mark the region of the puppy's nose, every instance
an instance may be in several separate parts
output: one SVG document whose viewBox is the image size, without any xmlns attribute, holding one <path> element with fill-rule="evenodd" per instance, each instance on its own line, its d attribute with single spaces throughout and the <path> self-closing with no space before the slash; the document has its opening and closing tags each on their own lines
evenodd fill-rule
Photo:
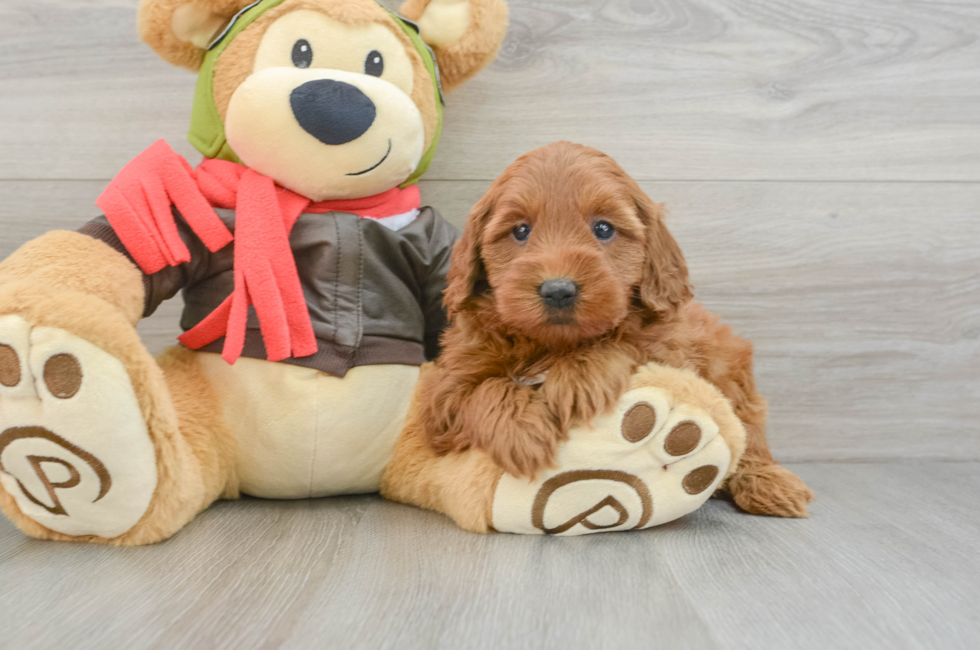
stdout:
<svg viewBox="0 0 980 650">
<path fill-rule="evenodd" d="M 549 307 L 559 309 L 571 308 L 575 303 L 578 297 L 579 289 L 577 283 L 571 280 L 563 278 L 544 281 L 541 285 L 538 292 L 545 304 Z"/>
<path fill-rule="evenodd" d="M 371 127 L 376 116 L 376 106 L 368 96 L 355 86 L 344 82 L 328 79 L 320 79 L 304 83 L 293 90 L 290 97 L 290 102 L 293 113 L 302 128 L 324 144 L 339 145 L 355 140 L 362 135 Z"/>
</svg>

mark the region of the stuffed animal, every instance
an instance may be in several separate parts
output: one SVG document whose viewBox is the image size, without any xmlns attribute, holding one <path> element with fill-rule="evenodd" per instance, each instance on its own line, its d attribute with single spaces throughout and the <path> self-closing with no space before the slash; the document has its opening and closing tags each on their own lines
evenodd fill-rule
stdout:
<svg viewBox="0 0 980 650">
<path fill-rule="evenodd" d="M 444 369 L 432 364 L 446 320 L 443 297 L 456 231 L 431 208 L 421 206 L 416 182 L 429 165 L 439 138 L 444 93 L 463 83 L 494 59 L 507 25 L 503 0 L 408 0 L 398 17 L 373 0 L 141 0 L 140 35 L 163 59 L 199 72 L 189 138 L 206 159 L 194 169 L 161 140 L 139 155 L 113 180 L 96 202 L 105 214 L 75 232 L 52 232 L 28 243 L 0 265 L 0 506 L 23 531 L 38 538 L 130 545 L 165 540 L 217 499 L 247 494 L 271 498 L 303 498 L 377 491 L 390 498 L 445 512 L 466 530 L 565 535 L 646 528 L 695 511 L 736 468 L 746 433 L 722 393 L 690 371 L 651 365 L 639 367 L 612 409 L 572 428 L 550 467 L 529 478 L 507 474 L 483 449 L 471 448 L 441 455 L 434 450 L 419 411 Z M 138 338 L 134 325 L 179 291 L 184 291 L 181 343 L 154 360 Z M 473 250 L 469 244 L 455 254 L 463 270 Z"/>
<path fill-rule="evenodd" d="M 397 16 L 373 0 L 141 0 L 138 18 L 140 35 L 164 60 L 199 72 L 189 138 L 206 159 L 194 169 L 161 140 L 130 162 L 97 200 L 104 215 L 75 232 L 55 231 L 27 243 L 0 265 L 0 504 L 7 516 L 29 535 L 50 539 L 134 545 L 165 540 L 215 500 L 244 493 L 269 498 L 300 498 L 377 491 L 406 419 L 422 363 L 436 355 L 445 319 L 441 296 L 456 231 L 431 208 L 421 206 L 416 183 L 430 164 L 439 140 L 444 93 L 453 90 L 493 60 L 507 28 L 504 0 L 408 0 Z M 181 344 L 154 360 L 138 338 L 134 324 L 180 290 L 184 295 Z"/>
</svg>

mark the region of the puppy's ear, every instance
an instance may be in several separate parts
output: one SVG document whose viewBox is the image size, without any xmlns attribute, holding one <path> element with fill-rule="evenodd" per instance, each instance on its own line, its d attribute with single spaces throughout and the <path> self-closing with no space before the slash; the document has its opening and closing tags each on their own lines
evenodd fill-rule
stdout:
<svg viewBox="0 0 980 650">
<path fill-rule="evenodd" d="M 432 47 L 436 55 L 444 91 L 449 92 L 466 81 L 492 62 L 500 48 L 507 30 L 508 10 L 505 0 L 409 0 L 400 7 L 400 14 L 418 23 L 422 39 Z"/>
<path fill-rule="evenodd" d="M 138 11 L 137 24 L 140 37 L 162 58 L 172 64 L 195 71 L 200 68 L 207 47 L 241 9 L 251 4 L 253 0 L 141 0 Z"/>
<path fill-rule="evenodd" d="M 496 193 L 494 184 L 472 209 L 467 219 L 462 238 L 454 245 L 447 277 L 447 288 L 444 294 L 444 302 L 449 318 L 463 310 L 468 299 L 474 296 L 485 288 L 486 274 L 481 255 L 481 242 L 485 225 L 492 211 Z"/>
<path fill-rule="evenodd" d="M 692 299 L 693 293 L 685 260 L 678 244 L 666 227 L 664 221 L 665 211 L 662 204 L 655 203 L 630 179 L 634 201 L 640 216 L 646 226 L 646 251 L 641 282 L 638 291 L 638 299 L 645 309 L 656 313 L 658 318 L 663 319 L 672 316 L 679 308 Z"/>
</svg>

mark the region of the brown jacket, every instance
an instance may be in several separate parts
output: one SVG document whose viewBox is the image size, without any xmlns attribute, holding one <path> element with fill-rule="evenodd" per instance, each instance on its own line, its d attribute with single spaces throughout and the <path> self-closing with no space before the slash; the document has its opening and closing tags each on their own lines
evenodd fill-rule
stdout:
<svg viewBox="0 0 980 650">
<path fill-rule="evenodd" d="M 424 206 L 414 220 L 395 231 L 373 219 L 340 212 L 301 215 L 292 230 L 290 241 L 319 348 L 313 356 L 288 359 L 282 362 L 309 367 L 341 377 L 353 366 L 391 364 L 420 365 L 438 354 L 439 337 L 446 323 L 442 299 L 452 247 L 459 232 L 433 209 Z M 183 289 L 185 306 L 180 327 L 188 331 L 213 311 L 233 290 L 233 243 L 215 253 L 209 252 L 175 211 L 179 232 L 191 252 L 191 262 L 143 276 L 146 293 L 144 316 L 150 315 L 164 301 Z M 103 241 L 128 256 L 119 239 L 104 216 L 88 223 L 79 231 Z M 257 358 L 266 356 L 257 318 L 250 309 L 243 356 Z M 235 211 L 218 209 L 219 218 L 234 232 Z M 223 337 L 201 350 L 221 352 Z"/>
</svg>

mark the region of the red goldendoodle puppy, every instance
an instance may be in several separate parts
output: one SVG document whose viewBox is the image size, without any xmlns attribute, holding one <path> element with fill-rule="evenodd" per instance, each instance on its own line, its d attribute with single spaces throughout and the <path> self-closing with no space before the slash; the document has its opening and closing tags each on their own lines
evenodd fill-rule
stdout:
<svg viewBox="0 0 980 650">
<path fill-rule="evenodd" d="M 625 390 L 634 367 L 652 361 L 693 370 L 719 388 L 730 400 L 747 433 L 747 450 L 727 488 L 740 508 L 752 513 L 793 517 L 805 516 L 812 493 L 799 478 L 775 463 L 765 438 L 766 400 L 756 391 L 752 371 L 752 346 L 693 300 L 685 259 L 663 222 L 663 212 L 609 156 L 584 146 L 563 142 L 540 148 L 519 158 L 498 178 L 470 214 L 463 236 L 454 249 L 445 300 L 452 324 L 444 335 L 439 377 L 426 388 L 420 416 L 433 448 L 439 453 L 481 448 L 510 474 L 528 476 L 553 463 L 557 447 L 575 422 L 586 422 L 613 407 Z"/>
</svg>

